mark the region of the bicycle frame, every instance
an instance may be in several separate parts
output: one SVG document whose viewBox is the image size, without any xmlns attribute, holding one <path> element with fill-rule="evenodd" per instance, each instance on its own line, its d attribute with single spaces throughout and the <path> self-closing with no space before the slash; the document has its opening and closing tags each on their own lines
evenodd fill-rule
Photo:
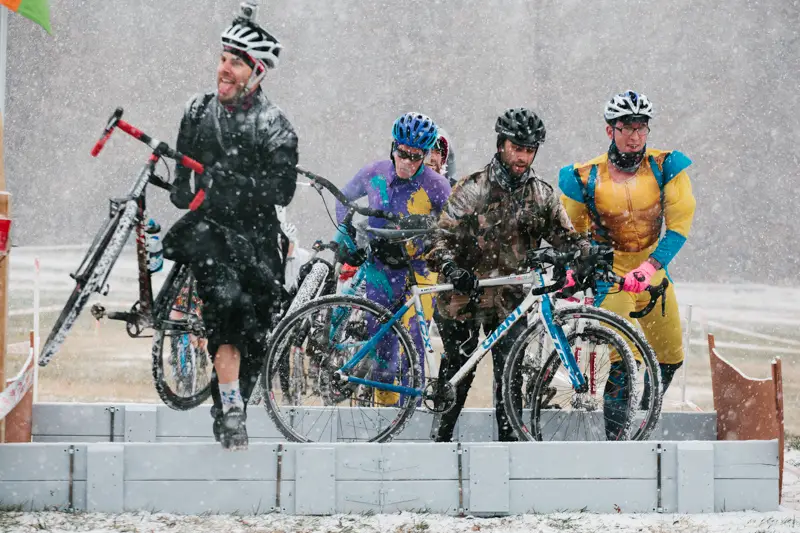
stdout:
<svg viewBox="0 0 800 533">
<path fill-rule="evenodd" d="M 117 127 L 148 146 L 153 150 L 138 176 L 128 196 L 124 198 L 111 199 L 111 220 L 122 210 L 128 210 L 131 202 L 135 202 L 134 222 L 136 233 L 136 248 L 139 277 L 139 298 L 130 311 L 106 312 L 102 306 L 93 307 L 91 313 L 97 319 L 105 317 L 114 320 L 125 321 L 130 337 L 138 337 L 145 328 L 160 327 L 160 323 L 156 325 L 152 310 L 159 305 L 177 270 L 174 266 L 155 302 L 152 287 L 152 274 L 147 265 L 146 235 L 145 228 L 146 195 L 147 185 L 151 184 L 171 192 L 172 186 L 155 173 L 156 164 L 164 156 L 174 159 L 197 173 L 202 173 L 204 169 L 199 163 L 171 149 L 166 144 L 148 135 L 121 119 L 122 109 L 118 108 L 109 120 L 102 137 L 91 152 L 96 157 Z M 190 205 L 191 210 L 197 209 L 204 200 L 204 191 L 200 190 Z M 113 266 L 109 269 L 101 285 L 104 288 Z M 74 278 L 80 281 L 80 275 L 75 274 Z M 98 237 L 106 231 L 104 226 Z M 77 272 L 84 267 L 83 262 Z M 93 247 L 98 243 L 96 237 Z"/>
<path fill-rule="evenodd" d="M 146 196 L 147 183 L 164 181 L 155 174 L 155 166 L 159 157 L 154 153 L 150 157 L 140 173 L 129 197 L 121 199 L 111 199 L 111 205 L 113 218 L 119 210 L 125 209 L 130 202 L 135 202 L 136 208 L 134 217 L 139 289 L 139 298 L 130 311 L 105 312 L 105 309 L 93 307 L 92 314 L 98 319 L 105 317 L 112 320 L 121 320 L 127 323 L 130 336 L 135 337 L 139 336 L 143 330 L 154 326 L 153 310 L 156 304 L 153 293 L 152 284 L 152 275 L 147 266 L 147 258 L 145 224 Z M 105 287 L 111 268 L 102 283 Z"/>
<path fill-rule="evenodd" d="M 511 312 L 495 330 L 491 332 L 450 380 L 449 383 L 455 387 L 472 371 L 497 342 L 515 324 L 529 313 L 539 302 L 538 317 L 546 326 L 546 330 L 556 350 L 569 373 L 572 386 L 579 392 L 586 392 L 588 385 L 570 349 L 566 336 L 560 326 L 553 321 L 553 303 L 549 296 L 529 293 L 518 307 Z M 357 384 L 417 397 L 423 395 L 423 390 L 404 386 L 379 382 L 347 375 L 354 368 L 368 355 L 389 331 L 413 306 L 415 311 L 427 355 L 435 356 L 430 339 L 427 322 L 424 317 L 420 295 L 452 291 L 453 287 L 450 283 L 425 287 L 411 286 L 411 295 L 404 304 L 358 351 L 338 372 L 341 379 Z M 532 284 L 536 287 L 543 286 L 542 273 L 538 271 L 532 271 L 524 274 L 479 280 L 479 287 L 489 287 Z"/>
</svg>

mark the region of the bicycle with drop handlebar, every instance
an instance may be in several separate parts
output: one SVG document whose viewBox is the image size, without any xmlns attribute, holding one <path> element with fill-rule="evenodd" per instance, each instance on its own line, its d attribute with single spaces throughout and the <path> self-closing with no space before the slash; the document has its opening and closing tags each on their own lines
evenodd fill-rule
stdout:
<svg viewBox="0 0 800 533">
<path fill-rule="evenodd" d="M 534 269 L 526 274 L 481 280 L 479 286 L 528 285 L 532 288 L 522 303 L 470 354 L 463 354 L 466 361 L 454 377 L 446 381 L 431 379 L 422 387 L 417 354 L 408 332 L 398 321 L 412 308 L 416 311 L 426 351 L 432 350 L 419 296 L 453 290 L 450 284 L 420 287 L 411 281 L 411 297 L 390 310 L 362 298 L 335 295 L 318 298 L 284 317 L 272 334 L 261 383 L 265 390 L 265 407 L 281 432 L 290 440 L 304 442 L 331 440 L 386 442 L 401 432 L 421 401 L 427 410 L 440 415 L 454 406 L 455 389 L 499 339 L 523 317 L 528 317 L 528 324 L 510 351 L 502 390 L 506 404 L 521 407 L 507 410 L 520 438 L 537 440 L 572 438 L 609 440 L 646 439 L 660 416 L 661 394 L 650 394 L 644 409 L 639 408 L 638 382 L 639 368 L 644 367 L 644 381 L 659 391 L 660 378 L 656 357 L 643 335 L 621 317 L 602 309 L 584 306 L 555 307 L 549 295 L 563 287 L 566 277 L 559 274 L 551 285 L 544 282 L 542 265 L 549 264 L 563 274 L 568 263 L 579 259 L 573 254 L 560 254 L 548 249 L 535 251 L 527 264 Z M 298 330 L 304 331 L 303 341 L 313 342 L 321 362 L 319 390 L 290 399 L 270 386 L 278 369 L 282 367 Z M 592 259 L 585 259 L 590 268 L 582 278 L 621 284 L 623 280 L 613 272 L 598 249 Z M 365 230 L 377 237 L 400 242 L 426 234 L 431 230 L 369 228 Z M 400 347 L 390 360 L 380 360 L 375 348 L 387 334 L 396 337 Z M 651 311 L 667 286 L 651 287 L 651 302 L 638 316 Z M 531 366 L 531 353 L 547 354 L 544 366 Z M 564 420 L 575 422 L 580 435 L 565 435 Z M 553 403 L 553 393 L 562 390 L 568 395 L 565 402 Z M 516 379 L 526 371 L 530 377 L 530 387 L 523 387 Z M 366 321 L 376 325 L 377 331 L 371 335 L 363 328 Z M 523 402 L 531 415 L 530 425 L 523 422 Z M 344 323 L 335 321 L 338 316 L 357 317 Z M 331 183 L 320 181 L 327 188 L 339 199 Z M 539 343 L 538 351 L 529 349 L 531 343 Z M 509 372 L 510 363 L 516 364 L 514 372 Z M 549 422 L 562 425 L 547 428 Z"/>
<path fill-rule="evenodd" d="M 203 402 L 210 394 L 210 362 L 202 341 L 205 333 L 199 309 L 192 301 L 194 281 L 187 265 L 175 264 L 168 274 L 158 294 L 154 296 L 152 275 L 148 267 L 148 254 L 145 244 L 148 228 L 146 222 L 146 193 L 149 184 L 170 192 L 174 186 L 156 173 L 156 164 L 166 158 L 171 159 L 201 175 L 205 170 L 203 165 L 123 120 L 123 108 L 117 108 L 106 124 L 103 134 L 92 150 L 90 155 L 97 157 L 115 130 L 119 129 L 150 147 L 152 152 L 126 197 L 110 199 L 109 216 L 98 231 L 76 271 L 71 274 L 76 284 L 39 354 L 39 366 L 46 366 L 56 354 L 91 296 L 96 293 L 104 296 L 109 293 L 108 277 L 131 233 L 135 230 L 139 285 L 139 298 L 128 311 L 107 311 L 99 302 L 92 306 L 91 313 L 97 319 L 106 318 L 125 322 L 130 337 L 143 337 L 144 330 L 153 329 L 153 375 L 158 394 L 167 405 L 178 410 L 190 409 Z M 200 189 L 190 204 L 190 210 L 198 210 L 206 194 Z M 171 343 L 170 356 L 164 360 L 164 340 L 168 337 Z M 169 360 L 181 354 L 183 358 L 177 362 Z"/>
</svg>

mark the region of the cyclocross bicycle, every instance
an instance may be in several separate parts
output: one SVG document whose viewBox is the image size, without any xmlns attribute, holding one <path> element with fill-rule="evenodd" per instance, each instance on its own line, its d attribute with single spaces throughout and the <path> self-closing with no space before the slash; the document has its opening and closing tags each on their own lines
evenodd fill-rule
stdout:
<svg viewBox="0 0 800 533">
<path fill-rule="evenodd" d="M 153 150 L 126 198 L 111 199 L 109 217 L 99 230 L 77 270 L 70 275 L 77 284 L 55 323 L 39 356 L 39 366 L 46 366 L 58 350 L 93 293 L 108 295 L 109 289 L 107 282 L 110 273 L 132 231 L 136 228 L 136 248 L 139 276 L 139 300 L 127 311 L 107 311 L 101 304 L 93 304 L 91 311 L 96 320 L 104 318 L 124 321 L 130 337 L 143 337 L 146 330 L 153 329 L 152 368 L 156 390 L 162 400 L 173 409 L 188 410 L 200 404 L 210 396 L 211 362 L 205 347 L 206 332 L 202 320 L 202 303 L 197 296 L 195 284 L 188 265 L 173 264 L 157 296 L 153 295 L 151 273 L 147 267 L 147 251 L 145 247 L 146 221 L 146 187 L 151 184 L 168 191 L 173 191 L 173 184 L 156 174 L 156 164 L 165 158 L 173 159 L 200 175 L 205 170 L 203 165 L 180 153 L 121 119 L 124 111 L 119 107 L 110 118 L 101 137 L 92 150 L 92 156 L 97 156 L 117 127 L 148 146 Z M 320 283 L 325 276 L 316 270 L 307 276 L 297 294 L 297 304 L 304 303 L 316 293 L 315 283 Z M 204 200 L 205 193 L 201 189 L 190 204 L 190 209 L 197 210 Z M 169 339 L 170 346 L 165 355 L 165 339 Z"/>
<path fill-rule="evenodd" d="M 261 384 L 268 393 L 264 404 L 280 431 L 292 441 L 388 441 L 399 433 L 411 418 L 420 400 L 426 409 L 438 414 L 453 407 L 455 386 L 471 371 L 499 339 L 518 321 L 527 316 L 530 323 L 513 347 L 508 360 L 524 362 L 527 353 L 549 353 L 552 346 L 561 365 L 566 369 L 571 391 L 569 401 L 558 405 L 551 403 L 556 365 L 547 358 L 549 373 L 527 364 L 532 385 L 524 388 L 518 377 L 507 376 L 504 393 L 514 406 L 521 407 L 525 394 L 529 405 L 557 409 L 561 416 L 542 416 L 552 409 L 538 409 L 528 434 L 537 439 L 608 439 L 645 438 L 655 425 L 660 411 L 661 395 L 651 394 L 636 432 L 634 422 L 640 396 L 636 393 L 642 380 L 641 366 L 656 391 L 661 383 L 656 358 L 643 336 L 620 317 L 602 309 L 573 306 L 556 309 L 547 295 L 563 287 L 566 263 L 577 261 L 575 254 L 558 254 L 550 248 L 534 252 L 529 264 L 536 269 L 524 274 L 481 280 L 479 286 L 531 285 L 530 293 L 494 332 L 490 333 L 452 379 L 444 383 L 432 378 L 421 385 L 419 358 L 407 330 L 398 322 L 411 308 L 415 310 L 427 353 L 433 350 L 419 296 L 453 290 L 450 284 L 421 287 L 410 283 L 411 298 L 389 310 L 366 299 L 337 295 L 318 298 L 285 317 L 276 328 L 270 342 Z M 303 340 L 313 344 L 320 368 L 319 393 L 286 400 L 272 385 L 275 373 L 289 353 L 296 327 L 306 327 L 312 323 L 312 330 Z M 430 230 L 367 228 L 374 236 L 398 242 L 426 235 Z M 387 360 L 379 360 L 374 349 L 386 334 L 397 338 L 400 348 Z M 550 430 L 547 425 L 568 412 L 578 434 L 565 435 L 563 423 Z M 619 284 L 623 280 L 599 263 L 593 276 Z M 549 263 L 561 273 L 551 285 L 544 285 L 542 267 Z M 571 347 L 581 343 L 593 345 L 589 356 L 581 358 Z M 665 287 L 652 290 L 648 313 Z M 629 377 L 617 383 L 608 378 L 619 374 Z M 537 341 L 542 348 L 530 351 L 529 343 Z M 518 431 L 524 431 L 521 413 L 517 419 Z M 374 335 L 368 335 L 366 324 L 373 324 Z M 348 317 L 344 323 L 334 320 L 341 315 Z"/>
<path fill-rule="evenodd" d="M 132 231 L 136 228 L 136 250 L 139 274 L 139 298 L 129 311 L 108 312 L 99 304 L 93 305 L 92 314 L 99 319 L 104 317 L 125 322 L 128 334 L 133 337 L 141 337 L 146 328 L 155 330 L 153 345 L 153 366 L 156 389 L 164 402 L 176 409 L 187 409 L 204 401 L 209 395 L 208 379 L 194 375 L 192 390 L 184 397 L 175 392 L 179 387 L 166 381 L 172 372 L 165 372 L 163 353 L 165 335 L 170 335 L 173 344 L 179 344 L 184 334 L 200 338 L 205 336 L 200 318 L 188 307 L 176 305 L 182 292 L 192 294 L 190 270 L 182 265 L 174 265 L 155 299 L 153 294 L 151 274 L 147 266 L 147 251 L 145 247 L 146 217 L 146 191 L 149 183 L 170 192 L 173 185 L 156 174 L 156 164 L 166 158 L 172 159 L 200 174 L 205 170 L 202 165 L 122 120 L 123 108 L 117 108 L 107 123 L 102 136 L 91 152 L 92 156 L 97 156 L 114 131 L 118 128 L 149 146 L 152 152 L 126 197 L 110 200 L 109 216 L 96 235 L 78 268 L 71 276 L 76 281 L 76 286 L 55 323 L 39 356 L 39 366 L 46 366 L 61 346 L 70 330 L 93 293 L 107 295 L 110 290 L 107 283 L 109 275 Z M 192 201 L 191 208 L 196 210 L 205 198 L 202 190 Z M 183 314 L 179 319 L 169 318 L 173 312 Z M 190 372 L 195 372 L 202 367 L 195 362 Z M 181 349 L 176 346 L 169 350 L 170 354 Z"/>
</svg>

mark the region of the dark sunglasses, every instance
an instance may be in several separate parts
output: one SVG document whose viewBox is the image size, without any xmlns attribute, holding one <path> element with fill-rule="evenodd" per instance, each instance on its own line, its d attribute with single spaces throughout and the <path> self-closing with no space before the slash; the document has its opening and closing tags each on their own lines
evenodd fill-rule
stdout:
<svg viewBox="0 0 800 533">
<path fill-rule="evenodd" d="M 424 153 L 417 154 L 406 151 L 399 148 L 395 148 L 394 151 L 395 155 L 401 159 L 408 160 L 414 162 L 420 161 L 424 159 L 425 155 Z"/>
</svg>

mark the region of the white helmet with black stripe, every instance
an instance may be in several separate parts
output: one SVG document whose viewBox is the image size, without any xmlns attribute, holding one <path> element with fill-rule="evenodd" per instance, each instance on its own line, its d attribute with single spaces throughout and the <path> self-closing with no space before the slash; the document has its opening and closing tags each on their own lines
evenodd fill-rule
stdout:
<svg viewBox="0 0 800 533">
<path fill-rule="evenodd" d="M 604 118 L 609 124 L 614 123 L 618 120 L 630 121 L 638 119 L 646 121 L 653 118 L 654 115 L 653 106 L 649 99 L 643 94 L 630 90 L 616 95 L 605 105 L 604 112 Z"/>
<path fill-rule="evenodd" d="M 253 23 L 242 19 L 237 19 L 222 33 L 221 38 L 223 47 L 230 48 L 243 52 L 256 60 L 260 60 L 270 69 L 276 68 L 279 62 L 279 56 L 282 46 L 278 40 L 264 29 Z"/>
</svg>

